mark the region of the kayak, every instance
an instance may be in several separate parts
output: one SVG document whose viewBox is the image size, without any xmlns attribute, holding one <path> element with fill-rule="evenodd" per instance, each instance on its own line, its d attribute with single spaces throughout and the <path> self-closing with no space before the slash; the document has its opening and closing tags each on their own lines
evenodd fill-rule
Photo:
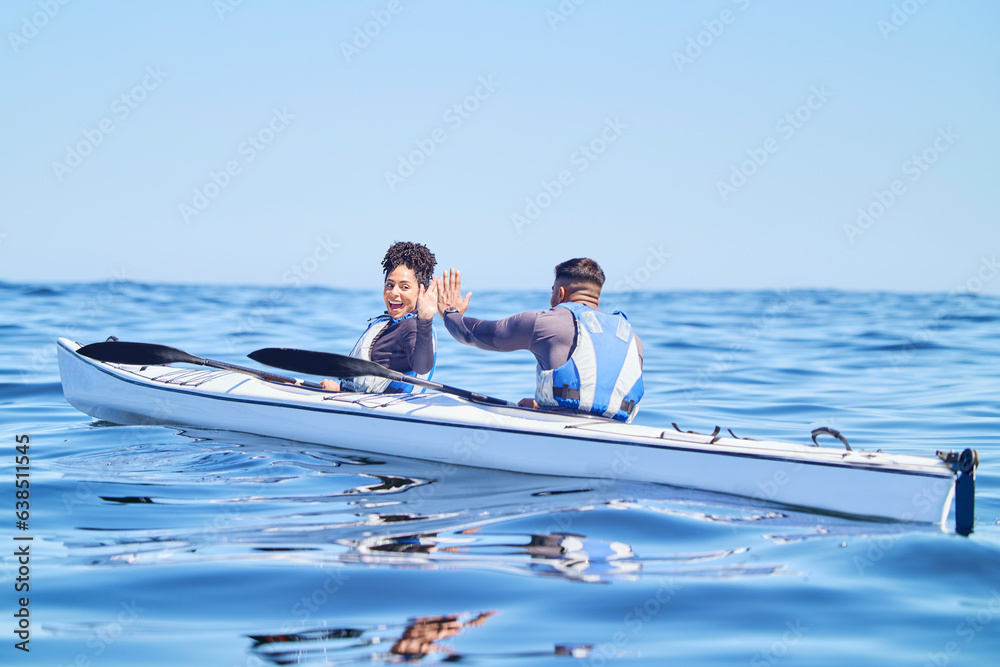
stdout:
<svg viewBox="0 0 1000 667">
<path fill-rule="evenodd" d="M 742 438 L 690 432 L 621 422 L 577 413 L 536 411 L 511 405 L 494 405 L 444 393 L 374 394 L 323 391 L 315 386 L 274 381 L 231 370 L 103 362 L 77 353 L 82 345 L 61 337 L 58 341 L 58 359 L 64 395 L 71 405 L 92 417 L 114 423 L 221 429 L 431 461 L 450 466 L 469 466 L 525 473 L 664 484 L 727 494 L 835 515 L 940 524 L 946 523 L 959 485 L 955 524 L 970 525 L 974 496 L 975 451 L 940 453 L 935 457 L 894 454 L 844 448 Z"/>
</svg>

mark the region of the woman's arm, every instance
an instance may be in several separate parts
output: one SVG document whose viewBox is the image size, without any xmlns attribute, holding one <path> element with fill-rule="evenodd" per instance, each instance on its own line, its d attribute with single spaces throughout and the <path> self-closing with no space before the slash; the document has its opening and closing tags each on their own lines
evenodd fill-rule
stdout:
<svg viewBox="0 0 1000 667">
<path fill-rule="evenodd" d="M 411 368 L 419 375 L 424 375 L 430 372 L 434 367 L 435 351 L 433 333 L 433 320 L 427 320 L 416 318 L 416 325 L 412 334 L 407 335 L 405 339 L 407 357 Z"/>
</svg>

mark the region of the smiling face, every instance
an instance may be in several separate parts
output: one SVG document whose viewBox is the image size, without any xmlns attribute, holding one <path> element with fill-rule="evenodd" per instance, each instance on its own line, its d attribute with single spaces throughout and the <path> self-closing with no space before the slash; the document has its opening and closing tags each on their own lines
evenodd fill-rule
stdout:
<svg viewBox="0 0 1000 667">
<path fill-rule="evenodd" d="M 419 289 L 415 271 L 401 264 L 395 267 L 391 273 L 386 277 L 383 295 L 387 311 L 390 316 L 396 319 L 416 310 L 417 298 Z"/>
</svg>

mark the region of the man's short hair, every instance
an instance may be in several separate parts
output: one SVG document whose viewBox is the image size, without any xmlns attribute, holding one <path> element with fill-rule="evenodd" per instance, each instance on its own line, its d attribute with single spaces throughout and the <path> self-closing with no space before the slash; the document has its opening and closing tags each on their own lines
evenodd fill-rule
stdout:
<svg viewBox="0 0 1000 667">
<path fill-rule="evenodd" d="M 593 284 L 600 288 L 605 283 L 605 275 L 602 269 L 594 260 L 587 258 L 574 258 L 558 264 L 555 268 L 555 276 L 557 280 L 563 279 L 573 283 L 588 283 Z"/>
</svg>

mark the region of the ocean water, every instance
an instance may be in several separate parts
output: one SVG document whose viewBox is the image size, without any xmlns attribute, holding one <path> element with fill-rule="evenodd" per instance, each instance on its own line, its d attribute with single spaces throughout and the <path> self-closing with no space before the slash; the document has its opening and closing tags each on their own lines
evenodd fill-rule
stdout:
<svg viewBox="0 0 1000 667">
<path fill-rule="evenodd" d="M 933 456 L 937 449 L 979 451 L 975 532 L 965 538 L 946 527 L 845 519 L 660 485 L 606 482 L 459 468 L 366 453 L 364 441 L 322 446 L 224 431 L 117 425 L 93 420 L 65 403 L 53 343 L 61 335 L 87 344 L 109 337 L 171 345 L 201 356 L 252 366 L 244 354 L 264 346 L 282 346 L 345 352 L 381 306 L 379 292 L 302 288 L 111 284 L 0 284 L 0 402 L 2 410 L 0 609 L 0 665 L 294 665 L 430 663 L 553 665 L 993 665 L 1000 657 L 1000 299 L 991 296 L 820 291 L 609 293 L 603 305 L 624 308 L 645 343 L 645 392 L 637 422 L 709 432 L 718 424 L 741 435 L 806 442 L 813 427 L 834 426 L 856 447 Z M 460 346 L 438 325 L 440 382 L 515 400 L 532 394 L 533 366 L 528 353 L 493 354 Z M 548 292 L 476 292 L 470 314 L 490 318 L 547 306 Z M 16 530 L 15 465 L 17 438 L 30 437 L 30 516 L 27 530 Z M 17 649 L 22 597 L 27 597 L 29 654 Z M 31 536 L 27 577 L 13 552 Z"/>
</svg>

